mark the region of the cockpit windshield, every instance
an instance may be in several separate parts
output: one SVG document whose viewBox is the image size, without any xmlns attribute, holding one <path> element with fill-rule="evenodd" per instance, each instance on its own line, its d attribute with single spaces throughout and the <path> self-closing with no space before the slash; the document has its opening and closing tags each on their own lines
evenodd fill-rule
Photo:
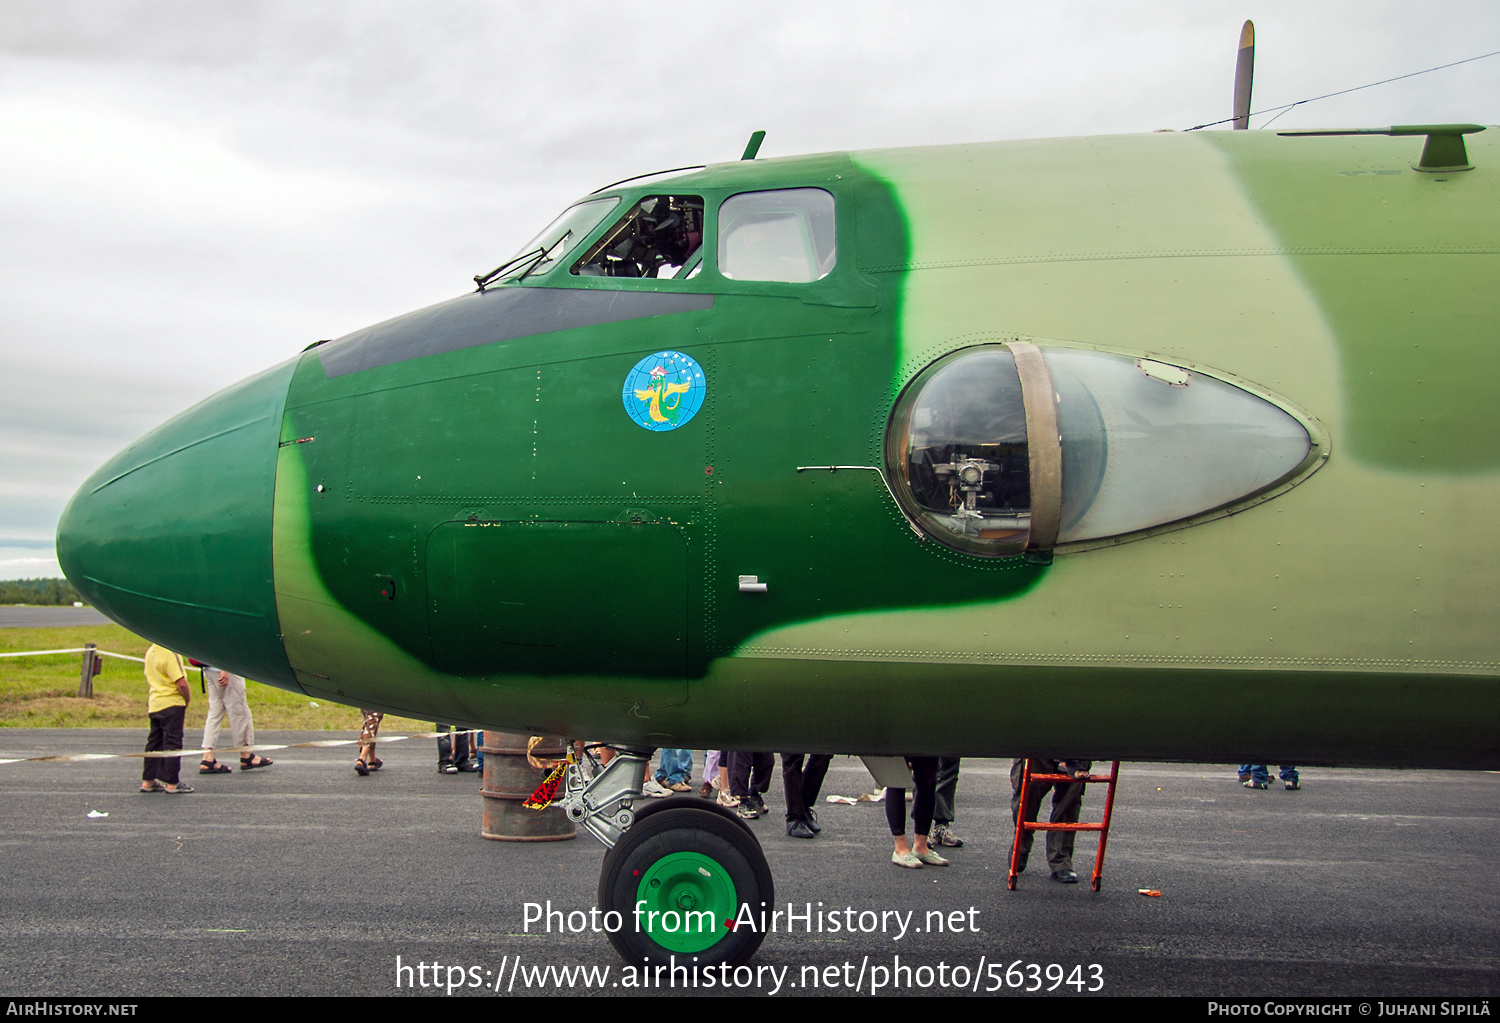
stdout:
<svg viewBox="0 0 1500 1023">
<path fill-rule="evenodd" d="M 568 252 L 588 235 L 621 201 L 616 197 L 604 197 L 584 201 L 571 206 L 526 245 L 511 259 L 489 274 L 475 279 L 483 286 L 504 279 L 522 276 L 530 277 L 545 274 L 562 261 Z"/>
<path fill-rule="evenodd" d="M 704 203 L 701 196 L 653 195 L 642 199 L 589 249 L 571 271 L 580 276 L 666 279 L 694 273 L 693 261 L 703 242 Z"/>
</svg>

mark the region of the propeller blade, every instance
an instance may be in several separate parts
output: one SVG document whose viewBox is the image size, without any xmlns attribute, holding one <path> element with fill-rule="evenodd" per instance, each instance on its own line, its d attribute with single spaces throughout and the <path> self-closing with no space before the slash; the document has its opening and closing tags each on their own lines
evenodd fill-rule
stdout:
<svg viewBox="0 0 1500 1023">
<path fill-rule="evenodd" d="M 1247 130 L 1249 125 L 1254 64 L 1254 27 L 1252 21 L 1247 20 L 1244 24 L 1240 37 L 1234 86 L 1233 125 L 1234 130 Z"/>
</svg>

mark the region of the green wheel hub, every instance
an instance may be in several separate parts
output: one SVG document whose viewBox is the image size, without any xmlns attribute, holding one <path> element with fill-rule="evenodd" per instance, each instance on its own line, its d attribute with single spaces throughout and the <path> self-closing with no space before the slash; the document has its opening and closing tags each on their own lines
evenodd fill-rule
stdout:
<svg viewBox="0 0 1500 1023">
<path fill-rule="evenodd" d="M 670 952 L 691 953 L 703 951 L 717 943 L 727 931 L 727 921 L 734 920 L 739 904 L 736 888 L 728 872 L 715 860 L 701 853 L 684 851 L 667 854 L 643 871 L 637 890 L 638 927 L 656 943 Z"/>
</svg>

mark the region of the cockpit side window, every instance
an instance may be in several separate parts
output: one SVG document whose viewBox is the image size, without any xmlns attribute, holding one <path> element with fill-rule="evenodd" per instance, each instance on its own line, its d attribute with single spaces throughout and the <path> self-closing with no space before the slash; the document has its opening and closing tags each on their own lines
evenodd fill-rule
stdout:
<svg viewBox="0 0 1500 1023">
<path fill-rule="evenodd" d="M 805 283 L 823 279 L 833 270 L 836 260 L 835 203 L 832 194 L 816 187 L 745 193 L 732 196 L 719 207 L 718 266 L 722 275 L 733 280 Z"/>
<path fill-rule="evenodd" d="M 703 236 L 704 201 L 700 196 L 672 195 L 654 195 L 642 199 L 595 243 L 573 267 L 572 274 L 581 276 L 667 279 L 677 277 L 698 255 Z"/>
</svg>

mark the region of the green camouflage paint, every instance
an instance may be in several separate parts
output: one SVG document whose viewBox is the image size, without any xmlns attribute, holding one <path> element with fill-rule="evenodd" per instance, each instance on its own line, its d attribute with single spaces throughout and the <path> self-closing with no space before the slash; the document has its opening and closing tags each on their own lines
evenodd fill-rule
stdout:
<svg viewBox="0 0 1500 1023">
<path fill-rule="evenodd" d="M 1500 226 L 1500 137 L 1488 130 L 1466 140 L 1475 170 L 1434 174 L 1414 170 L 1425 139 L 1417 137 L 1248 138 L 1245 133 L 1221 132 L 1205 136 L 1225 152 L 1252 202 L 1316 298 L 1336 338 L 1349 413 L 1348 454 L 1373 465 L 1426 474 L 1492 472 L 1500 468 L 1500 403 L 1494 399 L 1493 381 L 1500 378 L 1500 346 L 1495 343 L 1500 314 Z"/>
</svg>

